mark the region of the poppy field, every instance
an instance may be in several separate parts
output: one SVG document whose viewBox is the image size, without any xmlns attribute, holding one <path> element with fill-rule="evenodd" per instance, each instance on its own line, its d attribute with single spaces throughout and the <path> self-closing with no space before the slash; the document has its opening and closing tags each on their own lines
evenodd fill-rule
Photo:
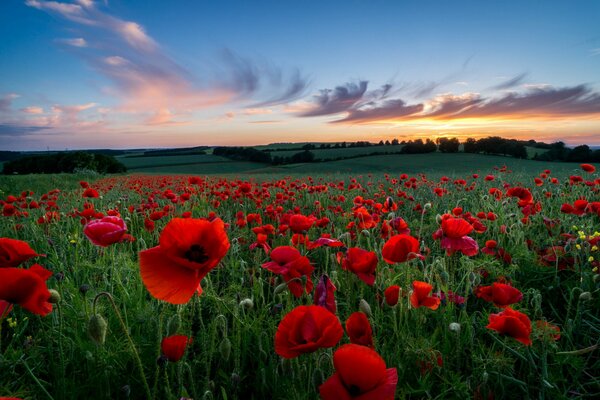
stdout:
<svg viewBox="0 0 600 400">
<path fill-rule="evenodd" d="M 0 192 L 0 398 L 35 399 L 404 399 L 599 398 L 600 390 L 600 175 L 592 164 L 573 165 L 569 171 L 513 172 L 506 166 L 475 173 L 445 176 L 440 173 L 230 177 L 175 175 L 131 175 L 77 178 L 75 184 L 40 176 L 11 178 L 20 189 Z"/>
</svg>

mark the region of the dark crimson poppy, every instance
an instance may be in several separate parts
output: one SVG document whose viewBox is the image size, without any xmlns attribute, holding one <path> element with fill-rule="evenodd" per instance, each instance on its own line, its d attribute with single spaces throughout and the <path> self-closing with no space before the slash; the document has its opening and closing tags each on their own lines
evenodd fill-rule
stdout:
<svg viewBox="0 0 600 400">
<path fill-rule="evenodd" d="M 329 278 L 325 273 L 319 281 L 315 290 L 313 301 L 315 305 L 321 306 L 327 309 L 334 314 L 336 311 L 335 293 L 336 288 Z"/>
<path fill-rule="evenodd" d="M 84 191 L 82 196 L 86 198 L 98 198 L 99 196 L 99 194 L 97 190 L 90 188 L 86 188 Z"/>
<path fill-rule="evenodd" d="M 295 233 L 303 233 L 307 231 L 311 228 L 315 221 L 315 219 L 310 217 L 305 216 L 300 214 L 295 214 L 290 217 L 289 224 L 289 228 Z"/>
<path fill-rule="evenodd" d="M 592 173 L 596 171 L 596 167 L 590 164 L 581 164 L 580 166 L 585 172 Z"/>
<path fill-rule="evenodd" d="M 43 255 L 36 253 L 29 245 L 29 244 L 23 241 L 9 238 L 0 238 L 0 268 L 15 267 L 28 260 L 34 257 L 43 256 Z"/>
<path fill-rule="evenodd" d="M 387 264 L 401 263 L 415 258 L 422 257 L 419 253 L 419 249 L 420 245 L 417 239 L 407 234 L 393 235 L 384 245 L 382 251 L 382 256 Z"/>
<path fill-rule="evenodd" d="M 531 330 L 531 322 L 528 316 L 507 306 L 502 312 L 495 314 L 489 314 L 489 323 L 486 328 L 497 331 L 498 333 L 507 335 L 512 337 L 525 345 L 529 346 L 532 342 L 530 338 Z"/>
<path fill-rule="evenodd" d="M 389 286 L 384 292 L 384 295 L 386 303 L 390 306 L 395 306 L 398 302 L 399 297 L 401 290 L 400 286 L 396 285 L 391 285 L 393 286 Z"/>
<path fill-rule="evenodd" d="M 531 193 L 528 189 L 520 187 L 513 187 L 508 189 L 505 196 L 513 197 L 517 197 L 519 200 L 517 204 L 520 207 L 524 207 L 534 202 L 533 197 Z"/>
<path fill-rule="evenodd" d="M 140 269 L 142 279 L 150 294 L 156 298 L 174 304 L 180 304 L 187 303 L 195 292 L 201 293 L 200 281 L 218 264 L 228 251 L 230 245 L 222 220 L 216 219 L 211 222 L 201 219 L 173 218 L 165 227 L 160 235 L 159 246 L 140 252 Z"/>
<path fill-rule="evenodd" d="M 411 303 L 414 308 L 422 307 L 423 306 L 435 310 L 438 308 L 441 301 L 440 298 L 429 295 L 434 287 L 426 282 L 418 281 L 413 281 L 413 292 L 410 298 Z"/>
<path fill-rule="evenodd" d="M 322 400 L 349 400 L 353 399 L 368 400 L 394 400 L 398 378 L 396 368 L 386 369 L 385 361 L 376 351 L 364 346 L 353 344 L 345 344 L 335 351 L 333 358 L 334 365 L 336 372 L 318 388 Z"/>
<path fill-rule="evenodd" d="M 320 348 L 327 348 L 335 346 L 343 336 L 343 329 L 337 317 L 325 308 L 320 306 L 310 305 L 312 306 L 299 306 L 295 308 L 284 317 L 278 326 L 275 338 L 275 349 L 276 353 L 285 358 L 294 358 L 304 353 L 308 353 L 313 352 Z"/>
<path fill-rule="evenodd" d="M 121 241 L 127 229 L 127 226 L 122 218 L 115 216 L 107 216 L 97 220 L 93 220 L 86 224 L 83 231 L 87 238 L 94 244 L 98 246 L 106 247 Z"/>
<path fill-rule="evenodd" d="M 50 293 L 47 287 L 46 282 L 52 273 L 36 263 L 29 269 L 14 268 L 10 267 L 6 268 L 0 268 L 0 299 L 12 304 L 16 304 L 33 313 L 44 316 L 48 314 L 52 311 L 52 305 L 49 301 L 50 297 Z"/>
<path fill-rule="evenodd" d="M 310 293 L 313 288 L 313 283 L 311 279 L 311 275 L 314 269 L 307 257 L 303 256 L 296 248 L 289 246 L 280 246 L 271 251 L 270 256 L 272 261 L 262 264 L 262 267 L 274 273 L 282 275 L 283 279 L 287 284 L 290 291 L 295 297 L 301 297 L 303 292 Z M 306 287 L 303 286 L 302 277 L 306 276 Z"/>
<path fill-rule="evenodd" d="M 355 273 L 358 277 L 360 279 L 368 285 L 371 286 L 375 283 L 375 274 L 378 260 L 375 252 L 369 251 L 359 248 L 354 247 L 348 249 L 341 261 L 342 269 Z"/>
<path fill-rule="evenodd" d="M 350 316 L 346 321 L 345 325 L 347 333 L 350 339 L 351 343 L 352 343 L 373 348 L 372 328 L 366 315 L 362 312 L 353 312 Z"/>
<path fill-rule="evenodd" d="M 168 337 L 163 338 L 161 342 L 161 351 L 164 356 L 171 362 L 176 362 L 180 360 L 183 356 L 188 345 L 192 343 L 192 338 L 184 335 L 173 335 Z"/>
<path fill-rule="evenodd" d="M 433 238 L 437 239 L 441 238 L 441 247 L 446 250 L 449 256 L 458 250 L 467 256 L 471 256 L 476 255 L 479 249 L 477 242 L 472 237 L 466 236 L 474 230 L 473 225 L 461 218 L 457 218 L 449 216 L 443 216 L 442 225 L 440 229 L 434 233 Z"/>
<path fill-rule="evenodd" d="M 522 300 L 523 294 L 517 289 L 509 285 L 496 282 L 489 286 L 480 286 L 474 291 L 478 298 L 482 298 L 489 302 L 493 302 L 498 307 L 504 308 L 510 305 L 518 302 Z"/>
</svg>

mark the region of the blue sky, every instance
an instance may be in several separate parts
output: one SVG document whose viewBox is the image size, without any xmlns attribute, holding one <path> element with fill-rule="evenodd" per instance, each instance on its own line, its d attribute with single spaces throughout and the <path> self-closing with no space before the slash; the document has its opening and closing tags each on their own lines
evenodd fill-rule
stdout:
<svg viewBox="0 0 600 400">
<path fill-rule="evenodd" d="M 113 148 L 187 146 L 210 144 L 253 144 L 290 141 L 329 140 L 373 140 L 426 136 L 483 136 L 491 134 L 548 141 L 561 140 L 571 144 L 600 144 L 600 2 L 594 1 L 450 1 L 214 1 L 81 0 L 77 1 L 3 0 L 0 9 L 0 148 L 13 150 L 109 147 Z"/>
</svg>

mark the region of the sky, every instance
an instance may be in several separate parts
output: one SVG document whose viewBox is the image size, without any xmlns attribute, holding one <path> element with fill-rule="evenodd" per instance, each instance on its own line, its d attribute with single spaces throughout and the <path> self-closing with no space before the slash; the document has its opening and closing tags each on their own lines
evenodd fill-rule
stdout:
<svg viewBox="0 0 600 400">
<path fill-rule="evenodd" d="M 305 0 L 301 1 L 77 0 L 0 0 L 0 150 L 55 150 L 93 148 L 152 148 L 209 145 L 249 145 L 282 142 L 380 140 L 449 137 L 467 138 L 493 135 L 550 142 L 560 140 L 570 145 L 600 144 L 600 1 L 461 1 Z"/>
</svg>

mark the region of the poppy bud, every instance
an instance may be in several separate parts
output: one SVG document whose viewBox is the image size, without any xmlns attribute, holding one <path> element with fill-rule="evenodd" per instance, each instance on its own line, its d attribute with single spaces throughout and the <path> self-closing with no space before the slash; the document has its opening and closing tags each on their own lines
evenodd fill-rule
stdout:
<svg viewBox="0 0 600 400">
<path fill-rule="evenodd" d="M 212 400 L 213 398 L 212 392 L 209 390 L 208 390 L 203 394 L 202 399 L 205 400 L 211 399 Z"/>
<path fill-rule="evenodd" d="M 371 308 L 369 304 L 366 300 L 362 299 L 361 298 L 359 305 L 359 309 L 370 318 L 372 318 L 372 313 Z"/>
<path fill-rule="evenodd" d="M 569 243 L 567 243 L 564 247 L 565 252 L 570 252 L 571 250 L 571 244 Z"/>
<path fill-rule="evenodd" d="M 579 300 L 584 301 L 591 301 L 592 299 L 592 297 L 591 293 L 586 291 L 586 292 L 581 293 L 579 297 Z"/>
<path fill-rule="evenodd" d="M 180 326 L 181 320 L 178 314 L 172 316 L 169 320 L 167 324 L 167 330 L 168 336 L 174 335 L 178 331 Z"/>
<path fill-rule="evenodd" d="M 370 236 L 370 232 L 366 229 L 365 229 L 361 231 L 362 234 L 366 236 Z"/>
<path fill-rule="evenodd" d="M 53 289 L 49 289 L 50 295 L 48 302 L 52 304 L 56 304 L 60 302 L 61 300 L 61 296 L 59 292 Z"/>
<path fill-rule="evenodd" d="M 90 286 L 86 284 L 84 284 L 79 287 L 79 292 L 83 295 L 84 295 L 90 290 Z"/>
<path fill-rule="evenodd" d="M 593 280 L 596 284 L 597 283 L 600 281 L 600 274 L 596 274 L 597 275 L 594 275 Z"/>
<path fill-rule="evenodd" d="M 483 195 L 482 197 L 482 201 L 483 200 L 485 201 L 489 199 L 489 196 L 487 195 Z"/>
<path fill-rule="evenodd" d="M 427 204 L 426 202 L 423 208 L 426 210 L 431 208 L 432 206 L 432 204 L 428 202 Z"/>
<path fill-rule="evenodd" d="M 231 376 L 231 381 L 233 386 L 236 387 L 239 385 L 240 381 L 240 377 L 237 373 L 233 372 Z"/>
<path fill-rule="evenodd" d="M 441 224 L 442 220 L 442 216 L 439 214 L 437 214 L 436 217 L 436 222 L 437 224 Z"/>
<path fill-rule="evenodd" d="M 284 282 L 284 283 L 279 284 L 274 290 L 274 295 L 277 295 L 284 292 L 287 288 L 287 283 Z"/>
<path fill-rule="evenodd" d="M 456 322 L 453 322 L 449 324 L 449 330 L 458 334 L 459 332 L 460 334 L 461 326 L 460 324 Z"/>
<path fill-rule="evenodd" d="M 123 385 L 125 386 L 121 387 L 121 391 L 126 398 L 128 398 L 130 397 L 131 389 L 129 385 Z"/>
<path fill-rule="evenodd" d="M 444 284 L 448 283 L 449 278 L 449 274 L 445 271 L 441 271 L 440 273 L 440 277 L 442 281 Z"/>
<path fill-rule="evenodd" d="M 242 300 L 239 304 L 240 307 L 246 309 L 252 309 L 253 307 L 253 301 L 249 298 L 245 298 L 247 299 Z"/>
<path fill-rule="evenodd" d="M 219 348 L 220 353 L 223 360 L 227 361 L 230 355 L 231 351 L 231 343 L 229 339 L 228 338 L 224 338 L 221 342 Z"/>
<path fill-rule="evenodd" d="M 92 340 L 93 340 L 98 344 L 102 346 L 105 342 L 107 330 L 107 323 L 105 319 L 99 314 L 94 314 L 90 319 L 88 323 L 88 333 Z"/>
</svg>

